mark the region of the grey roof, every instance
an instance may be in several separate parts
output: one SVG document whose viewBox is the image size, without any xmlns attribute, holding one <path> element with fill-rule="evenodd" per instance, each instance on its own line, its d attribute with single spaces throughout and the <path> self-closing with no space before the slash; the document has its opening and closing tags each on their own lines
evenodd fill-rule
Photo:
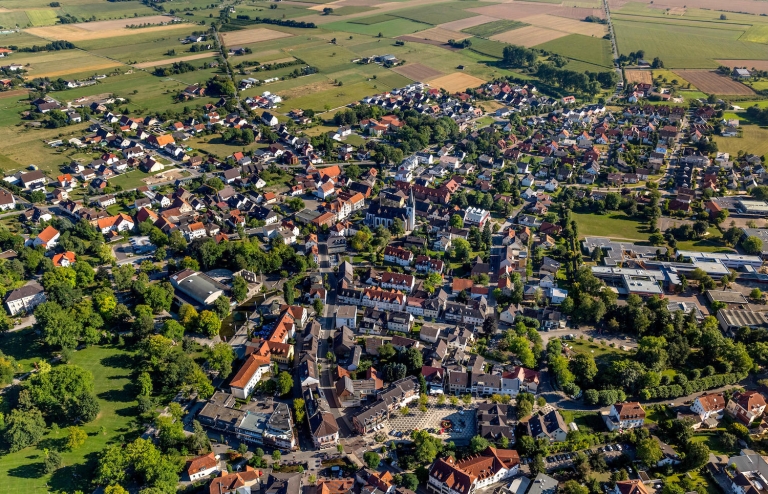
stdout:
<svg viewBox="0 0 768 494">
<path fill-rule="evenodd" d="M 707 296 L 711 301 L 715 301 L 727 303 L 732 304 L 747 304 L 748 302 L 742 293 L 737 291 L 731 290 L 707 290 Z"/>
<path fill-rule="evenodd" d="M 747 310 L 733 310 L 721 309 L 718 313 L 726 323 L 729 326 L 737 326 L 739 327 L 748 326 L 752 327 L 757 326 L 764 326 L 768 325 L 768 321 L 764 313 L 758 312 L 754 312 Z"/>
<path fill-rule="evenodd" d="M 27 284 L 15 290 L 11 291 L 6 299 L 6 303 L 12 302 L 18 300 L 37 295 L 38 294 L 44 292 L 43 286 L 36 282 L 32 281 Z"/>
<path fill-rule="evenodd" d="M 536 477 L 531 483 L 531 486 L 527 494 L 554 494 L 557 490 L 558 485 L 558 481 L 553 478 L 546 475 L 540 472 Z"/>
<path fill-rule="evenodd" d="M 171 277 L 171 280 L 176 283 L 176 287 L 183 293 L 189 296 L 202 304 L 209 296 L 218 291 L 222 291 L 227 288 L 202 273 L 198 273 L 191 270 L 184 270 Z"/>
<path fill-rule="evenodd" d="M 550 436 L 559 429 L 567 432 L 567 428 L 564 421 L 561 416 L 555 409 L 544 415 L 536 415 L 529 420 L 528 425 L 529 432 L 532 437 L 535 437 L 541 434 L 542 432 L 548 436 Z"/>
</svg>

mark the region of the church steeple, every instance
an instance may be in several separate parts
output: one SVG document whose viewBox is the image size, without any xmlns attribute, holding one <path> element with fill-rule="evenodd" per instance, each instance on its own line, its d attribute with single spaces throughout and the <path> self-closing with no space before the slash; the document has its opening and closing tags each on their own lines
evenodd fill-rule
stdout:
<svg viewBox="0 0 768 494">
<path fill-rule="evenodd" d="M 413 187 L 410 187 L 410 193 L 409 198 L 406 206 L 407 218 L 407 224 L 405 225 L 405 229 L 410 232 L 415 230 L 415 201 L 413 191 Z"/>
</svg>

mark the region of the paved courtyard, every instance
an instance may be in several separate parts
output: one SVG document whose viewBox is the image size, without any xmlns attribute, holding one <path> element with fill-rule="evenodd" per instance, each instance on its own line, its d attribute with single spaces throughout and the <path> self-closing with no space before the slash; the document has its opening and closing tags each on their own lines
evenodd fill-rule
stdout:
<svg viewBox="0 0 768 494">
<path fill-rule="evenodd" d="M 439 431 L 441 421 L 445 419 L 451 420 L 455 428 L 459 428 L 461 432 L 450 431 L 444 434 L 436 434 L 442 439 L 459 443 L 468 442 L 476 433 L 476 414 L 474 409 L 465 410 L 462 412 L 453 406 L 447 405 L 442 406 L 436 405 L 429 405 L 426 412 L 421 412 L 416 408 L 412 408 L 409 415 L 403 416 L 396 412 L 390 416 L 387 433 L 391 430 L 396 431 L 404 431 L 414 429 L 424 429 L 433 428 Z"/>
</svg>

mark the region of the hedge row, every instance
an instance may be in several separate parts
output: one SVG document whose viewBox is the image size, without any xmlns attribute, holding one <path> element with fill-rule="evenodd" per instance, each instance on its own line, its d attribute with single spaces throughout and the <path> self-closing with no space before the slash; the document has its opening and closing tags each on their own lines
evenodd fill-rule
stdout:
<svg viewBox="0 0 768 494">
<path fill-rule="evenodd" d="M 675 384 L 673 385 L 642 389 L 639 394 L 639 398 L 644 401 L 655 399 L 661 399 L 674 398 L 728 385 L 734 384 L 745 378 L 747 374 L 739 373 L 727 373 L 714 375 L 690 381 L 684 385 Z"/>
</svg>

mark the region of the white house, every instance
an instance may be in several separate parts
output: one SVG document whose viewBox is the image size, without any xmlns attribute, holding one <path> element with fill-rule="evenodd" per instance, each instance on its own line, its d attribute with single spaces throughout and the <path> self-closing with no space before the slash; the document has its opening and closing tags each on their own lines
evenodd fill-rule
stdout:
<svg viewBox="0 0 768 494">
<path fill-rule="evenodd" d="M 0 189 L 0 211 L 5 211 L 15 209 L 16 205 L 15 198 L 12 193 L 4 189 Z"/>
<path fill-rule="evenodd" d="M 357 327 L 356 321 L 357 311 L 357 307 L 352 305 L 340 305 L 336 307 L 335 320 L 335 327 L 340 328 L 343 326 L 353 329 Z"/>
<path fill-rule="evenodd" d="M 704 393 L 695 399 L 690 408 L 693 413 L 697 414 L 702 422 L 706 422 L 711 420 L 718 421 L 722 419 L 726 404 L 724 396 L 721 394 L 710 394 Z"/>
<path fill-rule="evenodd" d="M 604 422 L 610 431 L 622 430 L 632 428 L 638 428 L 643 426 L 646 414 L 639 402 L 626 402 L 613 405 L 608 415 L 603 415 Z"/>
<path fill-rule="evenodd" d="M 472 455 L 458 462 L 451 457 L 436 460 L 430 468 L 427 486 L 427 490 L 436 494 L 472 494 L 493 484 L 516 476 L 519 472 L 520 459 L 516 451 L 489 447 L 481 453 L 476 455 Z"/>
<path fill-rule="evenodd" d="M 22 312 L 31 313 L 37 305 L 47 300 L 43 287 L 36 282 L 32 281 L 21 287 L 10 292 L 5 301 L 9 314 L 14 316 Z"/>
<path fill-rule="evenodd" d="M 47 250 L 56 246 L 61 233 L 50 225 L 38 234 L 38 235 L 32 242 L 33 247 L 42 246 Z"/>
<path fill-rule="evenodd" d="M 753 421 L 764 413 L 766 406 L 765 398 L 759 393 L 755 391 L 745 391 L 747 392 L 735 394 L 727 404 L 726 409 L 730 415 L 736 418 L 746 426 L 751 425 Z"/>
<path fill-rule="evenodd" d="M 191 459 L 188 463 L 186 471 L 189 477 L 190 481 L 194 482 L 207 477 L 210 475 L 219 471 L 219 462 L 213 451 L 211 453 Z"/>
<path fill-rule="evenodd" d="M 251 354 L 247 359 L 231 382 L 230 387 L 231 394 L 240 399 L 245 399 L 250 395 L 254 388 L 260 381 L 263 374 L 270 372 L 270 358 L 258 356 Z"/>
</svg>

